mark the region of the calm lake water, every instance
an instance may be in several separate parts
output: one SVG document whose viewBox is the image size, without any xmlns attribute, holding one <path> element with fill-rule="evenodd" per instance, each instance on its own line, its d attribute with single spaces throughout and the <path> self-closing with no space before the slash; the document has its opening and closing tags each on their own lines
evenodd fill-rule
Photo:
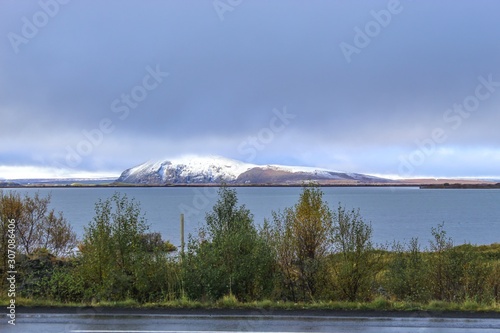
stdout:
<svg viewBox="0 0 500 333">
<path fill-rule="evenodd" d="M 417 237 L 425 247 L 431 238 L 431 228 L 444 221 L 446 230 L 456 243 L 488 244 L 500 241 L 500 190 L 493 189 L 489 190 L 472 189 L 466 190 L 441 189 L 395 188 L 381 187 L 375 188 L 323 187 L 324 197 L 334 211 L 339 202 L 349 209 L 358 209 L 366 222 L 371 222 L 373 229 L 373 240 L 377 243 L 391 243 L 395 240 L 407 241 L 412 237 Z M 196 233 L 197 228 L 204 223 L 205 214 L 210 211 L 217 199 L 217 188 L 69 188 L 33 189 L 18 189 L 12 190 L 22 193 L 32 193 L 39 191 L 41 195 L 52 194 L 51 206 L 57 211 L 62 211 L 80 239 L 83 235 L 85 227 L 94 215 L 94 205 L 97 200 L 108 198 L 115 192 L 126 193 L 129 198 L 134 198 L 139 202 L 152 231 L 161 232 L 164 238 L 176 245 L 180 245 L 180 214 L 185 213 L 186 231 L 186 241 L 188 233 Z M 271 219 L 271 212 L 293 206 L 298 200 L 301 188 L 278 187 L 280 188 L 263 187 L 265 188 L 237 188 L 239 204 L 244 204 L 253 213 L 256 224 L 261 225 L 265 218 Z"/>
</svg>

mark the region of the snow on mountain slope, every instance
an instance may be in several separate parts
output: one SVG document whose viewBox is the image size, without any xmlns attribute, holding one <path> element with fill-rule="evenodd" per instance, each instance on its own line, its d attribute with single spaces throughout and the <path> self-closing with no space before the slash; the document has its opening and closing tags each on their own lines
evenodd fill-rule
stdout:
<svg viewBox="0 0 500 333">
<path fill-rule="evenodd" d="M 276 165 L 267 165 L 267 168 L 272 169 L 279 171 L 295 173 L 308 173 L 327 178 L 336 179 L 340 177 L 334 175 L 336 174 L 343 173 L 340 171 L 334 171 L 326 169 L 313 167 L 295 166 Z"/>
<path fill-rule="evenodd" d="M 230 182 L 234 181 L 242 173 L 256 166 L 252 164 L 246 163 L 217 156 L 187 156 L 177 159 L 147 162 L 143 164 L 127 170 L 123 172 L 116 182 L 153 184 L 182 183 L 214 183 L 223 181 Z"/>
<path fill-rule="evenodd" d="M 258 165 L 247 163 L 218 156 L 187 156 L 181 158 L 169 160 L 153 161 L 125 170 L 115 182 L 157 185 L 170 184 L 205 184 L 222 182 L 241 184 L 287 184 L 298 183 L 309 180 L 326 181 L 373 182 L 384 182 L 388 180 L 380 178 L 359 174 L 346 173 L 319 168 L 273 165 Z"/>
<path fill-rule="evenodd" d="M 172 160 L 172 165 L 184 166 L 182 168 L 181 176 L 186 176 L 196 174 L 203 174 L 210 175 L 215 178 L 221 177 L 225 179 L 235 179 L 242 173 L 252 168 L 258 166 L 256 165 L 247 163 L 218 156 L 208 156 L 204 157 L 200 156 L 187 156 L 182 158 Z"/>
</svg>

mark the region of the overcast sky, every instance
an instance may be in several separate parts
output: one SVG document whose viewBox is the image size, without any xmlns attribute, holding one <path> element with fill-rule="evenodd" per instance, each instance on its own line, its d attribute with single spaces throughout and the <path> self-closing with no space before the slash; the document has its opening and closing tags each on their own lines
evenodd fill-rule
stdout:
<svg viewBox="0 0 500 333">
<path fill-rule="evenodd" d="M 0 0 L 0 178 L 25 178 L 45 176 L 117 175 L 125 169 L 152 159 L 171 158 L 187 154 L 214 154 L 258 164 L 282 164 L 312 166 L 396 177 L 500 177 L 500 1 L 440 1 L 226 0 L 131 1 L 49 0 L 32 1 Z"/>
</svg>

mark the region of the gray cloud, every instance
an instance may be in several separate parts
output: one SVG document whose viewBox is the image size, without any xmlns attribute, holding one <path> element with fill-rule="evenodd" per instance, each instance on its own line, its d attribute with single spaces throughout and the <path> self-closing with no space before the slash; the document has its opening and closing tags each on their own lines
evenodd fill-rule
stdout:
<svg viewBox="0 0 500 333">
<path fill-rule="evenodd" d="M 355 27 L 363 28 L 374 18 L 370 11 L 386 10 L 388 1 L 376 1 L 351 3 L 340 1 L 247 1 L 224 14 L 224 21 L 220 20 L 210 1 L 73 1 L 58 7 L 58 11 L 27 43 L 19 44 L 17 54 L 7 36 L 12 33 L 22 36 L 23 16 L 32 21 L 34 14 L 43 10 L 38 3 L 5 1 L 0 16 L 0 92 L 0 165 L 65 166 L 69 147 L 75 148 L 107 118 L 114 130 L 104 136 L 73 168 L 90 171 L 119 171 L 148 159 L 190 153 L 212 153 L 240 159 L 248 158 L 238 150 L 238 146 L 270 124 L 273 109 L 285 107 L 297 117 L 256 155 L 255 163 L 293 163 L 362 172 L 398 174 L 399 157 L 419 149 L 417 142 L 430 138 L 435 128 L 443 128 L 449 136 L 422 164 L 415 168 L 414 174 L 448 176 L 497 174 L 500 136 L 498 129 L 500 90 L 495 92 L 454 130 L 444 118 L 446 110 L 475 92 L 479 76 L 491 76 L 499 82 L 500 31 L 496 28 L 499 5 L 493 1 L 483 1 L 480 6 L 470 1 L 400 1 L 401 10 L 348 64 L 339 46 L 341 42 L 354 43 Z M 170 74 L 122 119 L 112 108 L 112 103 L 142 84 L 148 68 L 157 67 Z M 476 160 L 480 151 L 493 162 L 488 166 Z M 453 149 L 454 155 L 443 154 L 445 148 Z"/>
</svg>

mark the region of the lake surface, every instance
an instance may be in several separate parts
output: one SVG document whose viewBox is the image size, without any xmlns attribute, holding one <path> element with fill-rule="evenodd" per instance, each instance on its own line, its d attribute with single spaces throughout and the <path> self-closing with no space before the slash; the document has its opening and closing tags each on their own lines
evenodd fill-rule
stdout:
<svg viewBox="0 0 500 333">
<path fill-rule="evenodd" d="M 500 241 L 500 190 L 494 189 L 483 190 L 479 189 L 420 189 L 412 187 L 397 188 L 383 187 L 323 187 L 324 197 L 334 211 L 340 203 L 348 209 L 360 209 L 360 213 L 366 222 L 371 222 L 373 229 L 373 240 L 377 243 L 391 243 L 395 240 L 407 241 L 412 237 L 418 237 L 422 245 L 428 246 L 431 235 L 431 229 L 444 221 L 447 234 L 458 244 L 468 242 L 475 244 L 489 244 Z M 14 191 L 32 194 L 39 190 L 41 195 L 52 194 L 51 207 L 62 212 L 80 238 L 84 235 L 84 228 L 92 219 L 95 213 L 94 206 L 98 199 L 105 199 L 112 196 L 114 192 L 126 193 L 129 198 L 134 198 L 139 202 L 152 231 L 161 232 L 164 238 L 176 245 L 180 245 L 180 214 L 185 213 L 186 242 L 188 233 L 196 233 L 197 228 L 204 224 L 205 214 L 210 211 L 217 199 L 217 188 L 199 188 L 180 187 L 174 188 L 80 188 L 6 189 L 3 191 Z M 239 204 L 244 204 L 253 213 L 255 223 L 260 226 L 266 218 L 271 220 L 271 212 L 293 206 L 298 200 L 302 189 L 293 187 L 242 187 L 237 189 Z"/>
</svg>

